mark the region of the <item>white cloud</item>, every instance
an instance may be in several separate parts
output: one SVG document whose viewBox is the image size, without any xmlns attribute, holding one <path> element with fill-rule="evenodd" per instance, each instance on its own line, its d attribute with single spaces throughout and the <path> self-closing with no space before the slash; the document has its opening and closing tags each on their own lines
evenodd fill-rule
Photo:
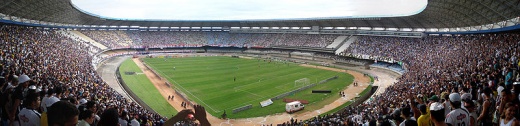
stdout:
<svg viewBox="0 0 520 126">
<path fill-rule="evenodd" d="M 426 6 L 428 0 L 72 0 L 73 4 L 82 10 L 106 18 L 150 20 L 260 20 L 283 19 L 331 18 L 377 17 L 406 16 L 415 14 L 421 12 Z"/>
</svg>

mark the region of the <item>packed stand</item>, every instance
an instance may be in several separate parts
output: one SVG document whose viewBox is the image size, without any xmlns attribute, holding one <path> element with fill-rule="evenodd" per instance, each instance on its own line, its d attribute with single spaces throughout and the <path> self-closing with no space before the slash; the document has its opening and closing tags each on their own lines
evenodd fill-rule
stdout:
<svg viewBox="0 0 520 126">
<path fill-rule="evenodd" d="M 282 40 L 281 39 L 278 43 L 274 43 L 274 45 L 292 46 L 296 46 L 315 47 L 319 47 L 324 48 L 328 45 L 332 43 L 334 40 L 334 39 L 338 37 L 338 35 L 314 35 L 296 34 L 277 34 L 274 36 L 281 36 Z"/>
<path fill-rule="evenodd" d="M 347 49 L 345 53 L 362 54 L 376 56 L 388 57 L 404 62 L 407 66 L 408 71 L 401 76 L 396 83 L 385 89 L 384 93 L 374 96 L 372 100 L 357 106 L 349 107 L 334 114 L 318 117 L 300 122 L 289 122 L 289 125 L 307 125 L 311 124 L 340 125 L 425 125 L 429 126 L 446 125 L 490 126 L 495 125 L 519 125 L 520 114 L 519 110 L 520 100 L 520 89 L 519 58 L 520 34 L 507 33 L 502 34 L 490 34 L 461 36 L 437 37 L 431 36 L 423 39 L 407 38 L 362 36 Z"/>
<path fill-rule="evenodd" d="M 130 122 L 139 123 L 145 125 L 159 125 L 167 120 L 155 113 L 149 112 L 134 102 L 130 102 L 107 85 L 103 81 L 96 73 L 91 64 L 92 57 L 85 48 L 85 44 L 76 41 L 58 33 L 59 31 L 37 29 L 28 27 L 4 25 L 0 27 L 0 87 L 1 85 L 0 102 L 2 125 L 24 125 L 55 124 L 59 125 L 76 124 L 78 120 L 94 125 L 103 123 L 105 110 L 116 109 L 118 118 L 123 118 L 122 113 L 127 113 L 128 118 L 122 119 Z M 72 117 L 78 117 L 75 121 Z"/>
<path fill-rule="evenodd" d="M 198 32 L 194 31 L 188 32 L 145 31 L 81 31 L 82 33 L 95 40 L 109 47 L 114 48 L 135 46 L 144 47 L 198 47 L 206 45 L 215 46 L 222 46 L 226 47 L 230 46 L 241 47 L 259 47 L 282 46 L 297 46 L 325 48 L 325 47 L 333 42 L 339 35 L 318 35 L 296 34 L 266 34 L 252 33 L 248 34 L 240 33 L 218 32 Z"/>
<path fill-rule="evenodd" d="M 131 39 L 140 41 L 142 45 L 140 46 L 156 47 L 160 47 L 164 46 L 165 47 L 186 46 L 201 46 L 208 42 L 206 42 L 206 38 L 204 38 L 204 32 L 173 32 L 153 31 L 127 31 L 126 33 L 133 37 Z"/>
<path fill-rule="evenodd" d="M 125 31 L 80 31 L 81 33 L 106 46 L 112 48 L 127 48 L 135 45 L 131 38 L 127 35 Z"/>
<path fill-rule="evenodd" d="M 72 39 L 75 41 L 80 42 L 84 45 L 81 45 L 84 47 L 83 50 L 88 50 L 89 54 L 90 55 L 92 56 L 102 51 L 102 49 L 100 47 L 96 46 L 93 44 L 82 39 L 78 36 L 67 31 L 59 31 L 57 32 Z"/>
</svg>

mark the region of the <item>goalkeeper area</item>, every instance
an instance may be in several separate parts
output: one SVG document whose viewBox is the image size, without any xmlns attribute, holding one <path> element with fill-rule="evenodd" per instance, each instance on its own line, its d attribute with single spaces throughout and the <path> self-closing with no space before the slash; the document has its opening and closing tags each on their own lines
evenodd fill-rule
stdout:
<svg viewBox="0 0 520 126">
<path fill-rule="evenodd" d="M 294 85 L 296 87 L 303 87 L 311 84 L 310 81 L 310 79 L 308 78 L 303 78 L 301 79 L 295 80 Z"/>
<path fill-rule="evenodd" d="M 321 69 L 307 67 L 303 67 L 298 64 L 284 61 L 273 61 L 266 59 L 253 59 L 235 58 L 224 56 L 209 56 L 207 57 L 160 58 L 141 58 L 147 65 L 172 84 L 172 88 L 182 92 L 192 101 L 205 107 L 208 112 L 214 116 L 219 117 L 225 110 L 228 118 L 247 118 L 265 116 L 285 112 L 285 102 L 281 99 L 273 100 L 273 104 L 265 107 L 261 107 L 260 102 L 297 89 L 305 86 L 310 85 L 338 75 L 338 78 L 289 95 L 283 98 L 305 100 L 309 101 L 304 110 L 299 112 L 310 111 L 321 108 L 339 98 L 339 91 L 344 89 L 353 82 L 353 76 L 347 73 L 330 71 Z M 251 104 L 253 108 L 236 113 L 232 113 L 233 109 L 248 105 Z M 332 94 L 313 94 L 311 90 L 331 90 Z"/>
</svg>

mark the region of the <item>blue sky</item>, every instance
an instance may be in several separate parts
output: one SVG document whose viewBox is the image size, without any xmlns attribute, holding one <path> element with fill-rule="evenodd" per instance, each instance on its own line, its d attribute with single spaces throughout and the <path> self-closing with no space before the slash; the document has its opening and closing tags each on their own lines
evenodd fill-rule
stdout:
<svg viewBox="0 0 520 126">
<path fill-rule="evenodd" d="M 161 20 L 274 20 L 283 19 L 338 18 L 381 17 L 406 16 L 416 14 L 422 11 L 427 6 L 427 0 L 72 0 L 72 3 L 79 9 L 101 17 L 114 19 Z"/>
</svg>

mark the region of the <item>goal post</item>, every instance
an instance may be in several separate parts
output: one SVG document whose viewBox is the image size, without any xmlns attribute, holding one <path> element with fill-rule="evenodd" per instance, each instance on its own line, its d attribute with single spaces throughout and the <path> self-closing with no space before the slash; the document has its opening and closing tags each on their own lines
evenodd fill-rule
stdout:
<svg viewBox="0 0 520 126">
<path fill-rule="evenodd" d="M 294 86 L 297 87 L 301 87 L 306 86 L 310 84 L 310 79 L 306 78 L 300 78 L 302 79 L 295 80 Z"/>
</svg>

